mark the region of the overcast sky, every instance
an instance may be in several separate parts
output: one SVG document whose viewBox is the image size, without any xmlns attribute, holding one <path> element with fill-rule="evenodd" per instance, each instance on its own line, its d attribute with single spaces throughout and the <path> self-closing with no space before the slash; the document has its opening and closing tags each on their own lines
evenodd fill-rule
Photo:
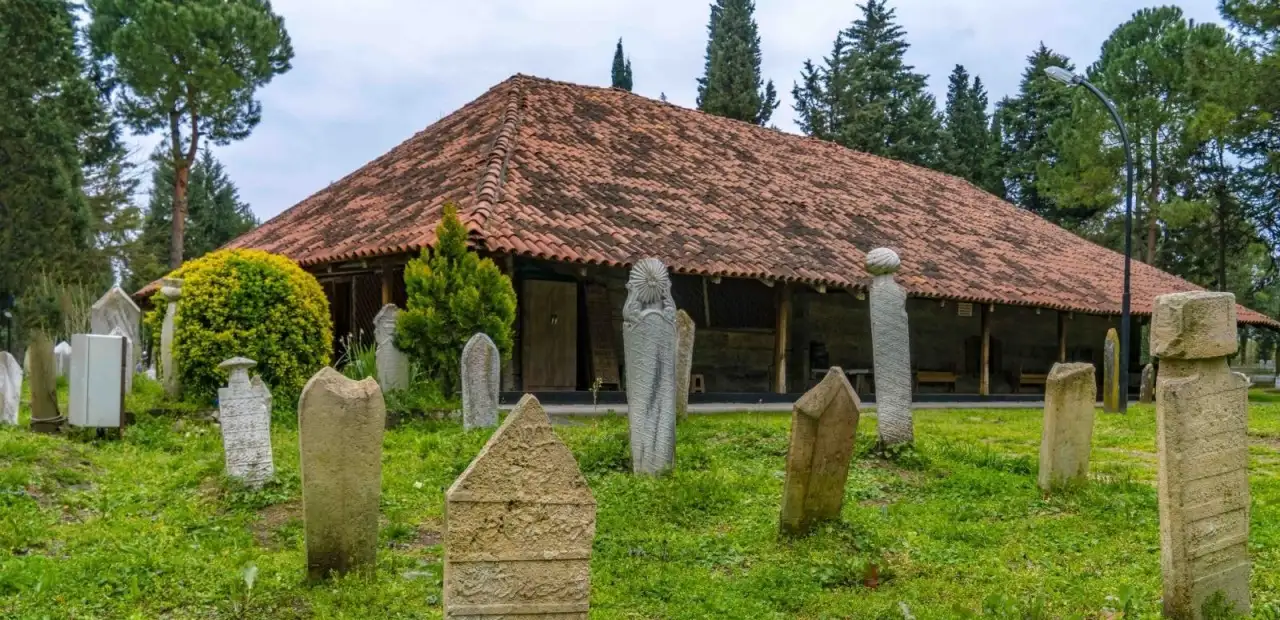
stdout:
<svg viewBox="0 0 1280 620">
<path fill-rule="evenodd" d="M 520 73 L 584 84 L 608 86 L 614 43 L 621 36 L 634 70 L 634 93 L 656 98 L 663 92 L 672 103 L 694 108 L 705 47 L 709 0 L 360 0 L 274 0 L 274 8 L 283 15 L 295 49 L 293 69 L 260 91 L 264 120 L 247 140 L 214 150 L 259 218 L 266 220 L 363 165 L 513 74 Z M 890 0 L 911 46 L 906 59 L 925 75 L 940 104 L 944 101 L 948 74 L 958 62 L 986 83 L 992 102 L 1016 90 L 1027 56 L 1042 41 L 1083 68 L 1094 61 L 1102 41 L 1137 9 L 1154 4 L 1132 0 Z M 856 0 L 756 0 L 765 78 L 773 80 L 782 100 L 770 123 L 796 132 L 790 90 L 806 57 L 819 61 L 828 51 L 836 33 L 859 15 Z M 1219 21 L 1215 0 L 1185 0 L 1179 3 L 1191 19 Z M 138 141 L 145 154 L 158 138 Z"/>
</svg>

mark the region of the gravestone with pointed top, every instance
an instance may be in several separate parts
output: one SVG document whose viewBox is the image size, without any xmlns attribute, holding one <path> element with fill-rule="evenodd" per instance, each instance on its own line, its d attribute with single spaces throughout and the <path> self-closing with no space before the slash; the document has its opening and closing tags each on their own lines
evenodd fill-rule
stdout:
<svg viewBox="0 0 1280 620">
<path fill-rule="evenodd" d="M 587 619 L 590 599 L 590 560 L 595 530 L 596 502 L 570 450 L 556 435 L 543 408 L 533 396 L 525 395 L 467 468 L 446 492 L 443 589 L 445 619 L 519 618 L 556 620 Z"/>
<path fill-rule="evenodd" d="M 141 318 L 141 311 L 128 294 L 118 286 L 112 288 L 92 305 L 90 315 L 90 333 L 102 335 L 113 335 L 113 331 L 119 331 L 114 334 L 127 338 L 131 347 L 128 358 L 134 361 L 141 358 L 140 324 Z M 133 372 L 132 366 L 129 366 L 129 374 Z"/>
<path fill-rule="evenodd" d="M 500 357 L 498 349 L 491 339 L 485 333 L 476 333 L 468 341 L 464 347 L 461 358 L 461 374 L 463 417 L 464 430 L 497 426 L 498 417 L 500 370 Z"/>
<path fill-rule="evenodd" d="M 677 338 L 677 367 L 676 371 L 677 389 L 677 414 L 682 417 L 687 414 L 688 406 L 693 354 L 696 326 L 690 315 L 683 310 L 679 310 L 676 316 Z"/>
<path fill-rule="evenodd" d="M 908 317 L 906 310 L 906 292 L 895 282 L 893 274 L 899 270 L 901 263 L 898 254 L 889 248 L 878 248 L 866 253 L 866 269 L 873 277 L 870 287 L 870 310 L 875 389 L 877 405 L 877 427 L 880 444 L 890 446 L 912 442 L 914 437 L 912 410 L 912 376 L 911 372 Z"/>
<path fill-rule="evenodd" d="M 160 372 L 166 395 L 171 399 L 177 399 L 181 397 L 182 386 L 174 354 L 175 323 L 183 280 L 175 278 L 163 278 L 160 293 L 167 303 L 161 330 L 161 357 Z"/>
<path fill-rule="evenodd" d="M 1047 377 L 1038 484 L 1046 492 L 1058 486 L 1087 478 L 1094 420 L 1094 407 L 1096 400 L 1095 368 L 1090 363 L 1055 363 Z"/>
<path fill-rule="evenodd" d="M 378 383 L 384 392 L 409 388 L 409 362 L 406 354 L 395 345 L 396 324 L 399 310 L 395 304 L 385 304 L 374 318 L 374 332 L 376 344 L 375 352 Z"/>
<path fill-rule="evenodd" d="M 243 480 L 249 487 L 258 487 L 273 476 L 274 470 L 271 445 L 269 396 L 265 397 L 253 384 L 248 373 L 249 369 L 256 365 L 256 361 L 237 356 L 220 363 L 219 368 L 226 370 L 229 376 L 227 386 L 218 389 L 219 409 L 219 421 L 224 447 L 225 466 L 228 475 Z"/>
<path fill-rule="evenodd" d="M 58 377 L 65 378 L 69 377 L 72 354 L 73 350 L 71 344 L 65 341 L 61 341 L 53 348 L 56 372 Z"/>
<path fill-rule="evenodd" d="M 330 367 L 324 367 L 304 387 L 299 403 L 299 435 L 305 541 L 309 582 L 321 581 L 331 574 L 358 573 L 371 576 L 374 572 L 377 546 L 383 434 L 385 426 L 385 403 L 377 382 L 370 377 L 358 382 L 345 377 Z"/>
<path fill-rule="evenodd" d="M 784 535 L 805 535 L 817 524 L 838 519 L 842 508 L 849 468 L 855 444 L 860 402 L 842 369 L 833 366 L 821 382 L 796 402 L 793 409 L 791 431 L 781 509 L 780 528 Z"/>
<path fill-rule="evenodd" d="M 1121 387 L 1120 374 L 1120 344 L 1116 330 L 1112 328 L 1107 331 L 1104 346 L 1104 357 L 1102 386 L 1103 394 L 1103 410 L 1108 413 L 1117 413 L 1120 409 Z"/>
<path fill-rule="evenodd" d="M 1250 515 L 1248 415 L 1248 377 L 1231 371 L 1226 360 L 1237 351 L 1237 327 L 1235 297 L 1230 293 L 1192 292 L 1157 296 L 1150 329 L 1150 352 L 1161 362 L 1156 384 L 1159 512 L 1164 616 L 1199 620 L 1206 601 L 1218 597 L 1237 614 L 1250 615 L 1249 587 L 1251 566 L 1248 550 Z"/>
<path fill-rule="evenodd" d="M 669 470 L 674 464 L 677 390 L 676 383 L 676 311 L 666 266 L 658 259 L 648 258 L 640 261 L 632 268 L 627 285 L 628 294 L 623 309 L 628 416 L 632 464 L 634 473 L 655 474 Z"/>
<path fill-rule="evenodd" d="M 0 351 L 0 424 L 16 425 L 18 421 L 18 414 L 24 373 L 18 361 L 7 351 Z"/>
<path fill-rule="evenodd" d="M 1139 402 L 1145 404 L 1149 404 L 1154 402 L 1155 379 L 1156 375 L 1154 364 L 1150 364 L 1145 365 L 1142 372 L 1139 398 Z"/>
</svg>

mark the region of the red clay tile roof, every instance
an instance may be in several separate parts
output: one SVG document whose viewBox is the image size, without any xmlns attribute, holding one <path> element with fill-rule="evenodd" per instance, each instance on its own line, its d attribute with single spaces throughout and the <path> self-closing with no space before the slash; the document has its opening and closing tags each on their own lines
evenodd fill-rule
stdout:
<svg viewBox="0 0 1280 620">
<path fill-rule="evenodd" d="M 864 252 L 883 245 L 898 250 L 903 262 L 898 279 L 913 295 L 977 302 L 1025 305 L 1092 313 L 1119 314 L 1122 283 L 1122 255 L 1083 239 L 952 176 L 811 139 L 705 114 L 613 89 L 582 86 L 516 75 L 377 159 L 229 244 L 283 253 L 306 266 L 418 250 L 432 242 L 442 204 L 456 202 L 477 247 L 496 252 L 575 263 L 626 266 L 645 256 L 657 256 L 682 273 L 773 279 L 852 289 L 865 287 Z M 1155 295 L 1199 288 L 1179 278 L 1134 260 L 1133 267 L 1133 311 L 1149 315 Z M 1240 307 L 1240 322 L 1280 326 L 1261 314 Z"/>
</svg>

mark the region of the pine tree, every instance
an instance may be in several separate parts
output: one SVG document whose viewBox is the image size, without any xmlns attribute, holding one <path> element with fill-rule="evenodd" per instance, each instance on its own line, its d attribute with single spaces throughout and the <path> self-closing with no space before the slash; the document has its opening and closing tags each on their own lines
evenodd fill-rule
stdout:
<svg viewBox="0 0 1280 620">
<path fill-rule="evenodd" d="M 950 76 L 945 113 L 945 125 L 942 170 L 966 179 L 979 186 L 989 189 L 992 179 L 989 169 L 993 147 L 990 132 L 990 120 L 987 113 L 988 99 L 980 78 L 975 77 L 971 82 L 968 72 L 962 65 L 957 65 Z"/>
<path fill-rule="evenodd" d="M 633 89 L 633 84 L 630 59 L 625 57 L 621 37 L 617 43 L 613 59 L 612 70 L 612 87 L 622 89 L 629 92 Z"/>
<path fill-rule="evenodd" d="M 711 15 L 708 26 L 708 39 L 703 77 L 698 78 L 697 109 L 716 115 L 765 126 L 778 104 L 777 95 L 771 79 L 762 88 L 760 39 L 754 17 L 754 0 L 717 0 L 711 7 Z"/>
</svg>

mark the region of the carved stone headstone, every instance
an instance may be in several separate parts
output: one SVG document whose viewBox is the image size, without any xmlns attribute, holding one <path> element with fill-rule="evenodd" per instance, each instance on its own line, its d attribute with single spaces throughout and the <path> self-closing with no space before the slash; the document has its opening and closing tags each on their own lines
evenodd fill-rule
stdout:
<svg viewBox="0 0 1280 620">
<path fill-rule="evenodd" d="M 57 371 L 51 342 L 43 332 L 37 331 L 32 333 L 27 352 L 28 362 L 27 377 L 29 384 L 31 401 L 30 405 L 32 417 L 31 426 L 33 431 L 50 433 L 58 431 L 61 427 L 56 388 Z"/>
<path fill-rule="evenodd" d="M 166 395 L 172 399 L 180 398 L 182 389 L 181 381 L 174 357 L 174 349 L 175 323 L 179 300 L 181 296 L 182 279 L 166 278 L 162 280 L 161 295 L 167 300 L 167 304 L 161 331 L 161 358 L 160 371 Z"/>
<path fill-rule="evenodd" d="M 590 559 L 595 529 L 596 502 L 570 450 L 557 437 L 544 410 L 533 396 L 526 394 L 446 494 L 443 591 L 445 618 L 476 620 L 484 618 L 545 618 L 549 620 L 587 619 L 590 594 Z"/>
<path fill-rule="evenodd" d="M 1046 380 L 1045 402 L 1038 484 L 1045 492 L 1060 484 L 1086 479 L 1088 474 L 1096 397 L 1095 368 L 1090 363 L 1055 363 Z"/>
<path fill-rule="evenodd" d="M 1220 591 L 1235 612 L 1247 616 L 1250 612 L 1249 586 L 1251 566 L 1247 546 L 1250 518 L 1250 496 L 1248 475 L 1247 396 L 1250 379 L 1229 369 L 1227 359 L 1237 351 L 1235 299 L 1231 293 L 1192 292 L 1157 296 L 1150 331 L 1150 353 L 1161 361 L 1156 387 L 1159 513 L 1165 617 L 1199 619 L 1204 602 Z"/>
<path fill-rule="evenodd" d="M 9 424 L 13 425 L 18 423 L 18 413 L 24 373 L 18 361 L 7 351 L 0 351 L 0 424 Z"/>
<path fill-rule="evenodd" d="M 1156 375 L 1154 365 L 1149 363 L 1144 367 L 1142 372 L 1139 398 L 1139 402 L 1145 404 L 1149 404 L 1154 402 L 1155 379 Z"/>
<path fill-rule="evenodd" d="M 1103 396 L 1103 410 L 1108 413 L 1115 413 L 1120 411 L 1120 344 L 1116 330 L 1112 328 L 1107 331 L 1104 346 L 1104 359 L 1102 384 Z"/>
<path fill-rule="evenodd" d="M 843 502 L 848 473 L 855 443 L 860 401 L 841 368 L 830 368 L 823 380 L 796 402 L 792 413 L 791 433 L 782 500 L 780 528 L 785 535 L 802 535 L 808 533 L 814 525 L 839 518 Z"/>
<path fill-rule="evenodd" d="M 399 309 L 393 304 L 385 304 L 374 318 L 374 332 L 376 343 L 375 353 L 378 383 L 384 392 L 408 388 L 410 379 L 409 373 L 410 369 L 407 355 L 395 345 L 396 326 Z"/>
<path fill-rule="evenodd" d="M 118 335 L 127 338 L 131 347 L 127 358 L 134 360 L 141 359 L 140 323 L 141 319 L 141 311 L 128 294 L 119 287 L 114 287 L 91 306 L 90 320 L 91 334 L 112 335 L 114 330 L 118 330 Z M 132 365 L 129 366 L 129 374 L 133 372 Z"/>
<path fill-rule="evenodd" d="M 464 346 L 461 358 L 461 372 L 463 419 L 464 430 L 496 426 L 498 419 L 500 376 L 500 354 L 495 344 L 485 333 L 475 333 Z"/>
<path fill-rule="evenodd" d="M 250 380 L 248 370 L 256 365 L 256 361 L 241 357 L 225 360 L 218 367 L 227 370 L 229 377 L 227 386 L 218 389 L 219 409 L 219 420 L 224 447 L 225 464 L 228 475 L 242 480 L 251 487 L 257 487 L 274 475 L 274 469 L 272 456 L 269 393 L 263 394 Z"/>
<path fill-rule="evenodd" d="M 69 377 L 72 352 L 72 347 L 70 343 L 63 341 L 57 344 L 53 349 L 56 372 L 58 377 L 63 378 Z"/>
<path fill-rule="evenodd" d="M 117 336 L 125 339 L 125 351 L 124 388 L 126 396 L 132 392 L 135 359 L 134 354 L 135 350 L 132 338 L 119 327 L 112 327 L 107 335 Z"/>
<path fill-rule="evenodd" d="M 631 271 L 627 285 L 628 295 L 623 308 L 625 357 L 630 445 L 634 473 L 657 474 L 674 466 L 677 386 L 676 381 L 676 310 L 671 291 L 671 283 L 665 265 L 657 259 L 649 258 L 637 262 Z"/>
<path fill-rule="evenodd" d="M 905 306 L 906 293 L 895 281 L 892 275 L 900 269 L 900 259 L 892 249 L 878 248 L 866 254 L 866 270 L 874 276 L 870 288 L 870 310 L 879 442 L 886 446 L 913 442 L 912 391 L 908 319 Z"/>
<path fill-rule="evenodd" d="M 687 414 L 696 326 L 692 318 L 683 310 L 678 310 L 676 317 L 677 339 L 677 368 L 676 372 L 677 388 L 677 414 L 682 417 Z"/>
<path fill-rule="evenodd" d="M 386 413 L 382 393 L 375 380 L 369 378 L 358 382 L 345 377 L 330 367 L 324 367 L 309 380 L 302 393 L 299 404 L 299 436 L 305 539 L 309 582 L 316 582 L 330 575 L 352 572 L 372 574 L 375 568 L 381 481 L 381 456 Z"/>
<path fill-rule="evenodd" d="M 272 395 L 268 386 L 262 380 L 260 376 L 254 374 L 250 381 L 251 386 L 262 398 L 269 413 L 273 411 L 273 406 Z"/>
</svg>

